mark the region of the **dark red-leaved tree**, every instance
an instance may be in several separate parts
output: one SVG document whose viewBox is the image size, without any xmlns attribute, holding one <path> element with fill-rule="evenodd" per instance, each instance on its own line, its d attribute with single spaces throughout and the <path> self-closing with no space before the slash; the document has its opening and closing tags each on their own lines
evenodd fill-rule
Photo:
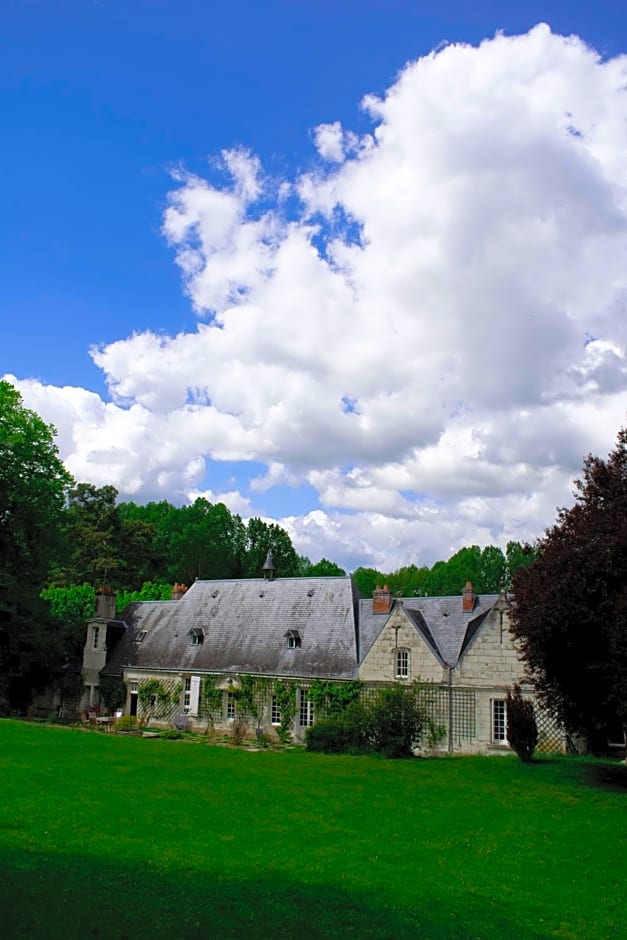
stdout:
<svg viewBox="0 0 627 940">
<path fill-rule="evenodd" d="M 602 752 L 609 728 L 627 724 L 627 428 L 619 432 L 616 446 L 606 461 L 591 455 L 584 462 L 582 479 L 577 481 L 574 507 L 559 511 L 556 523 L 539 542 L 540 556 L 528 567 L 519 569 L 512 580 L 516 603 L 513 617 L 513 631 L 520 641 L 527 669 L 546 707 L 560 719 L 568 730 L 584 734 L 594 752 Z"/>
</svg>

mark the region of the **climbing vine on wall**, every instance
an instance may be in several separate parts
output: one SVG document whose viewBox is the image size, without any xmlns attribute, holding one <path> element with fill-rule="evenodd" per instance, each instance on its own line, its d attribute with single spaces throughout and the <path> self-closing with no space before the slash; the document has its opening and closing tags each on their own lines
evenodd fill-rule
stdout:
<svg viewBox="0 0 627 940">
<path fill-rule="evenodd" d="M 217 688 L 215 684 L 217 677 L 213 676 L 208 676 L 203 680 L 202 693 L 202 699 L 203 709 L 210 723 L 212 723 L 214 714 L 221 710 L 223 694 L 222 690 Z"/>
<path fill-rule="evenodd" d="M 326 680 L 314 679 L 309 688 L 309 695 L 313 703 L 314 709 L 317 715 L 325 714 L 328 718 L 335 718 L 343 714 L 350 704 L 359 699 L 363 685 L 360 680 L 341 682 Z"/>
<path fill-rule="evenodd" d="M 173 688 L 168 684 L 156 679 L 151 679 L 140 683 L 138 690 L 138 698 L 143 714 L 149 719 L 154 716 L 169 717 L 174 707 L 178 706 L 182 690 L 181 684 L 177 683 Z"/>
<path fill-rule="evenodd" d="M 292 728 L 292 724 L 296 713 L 297 691 L 297 683 L 280 680 L 274 683 L 273 693 L 280 711 L 281 719 L 277 732 L 279 739 L 282 743 L 288 743 Z"/>
<path fill-rule="evenodd" d="M 256 676 L 245 674 L 239 674 L 240 688 L 235 694 L 239 709 L 242 714 L 251 716 L 258 724 L 263 713 L 264 707 L 267 703 L 268 691 L 271 685 L 271 681 L 265 677 Z"/>
</svg>

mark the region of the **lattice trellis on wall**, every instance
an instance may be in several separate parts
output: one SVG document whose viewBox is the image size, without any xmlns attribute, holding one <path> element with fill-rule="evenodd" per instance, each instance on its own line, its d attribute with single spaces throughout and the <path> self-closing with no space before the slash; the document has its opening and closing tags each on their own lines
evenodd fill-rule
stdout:
<svg viewBox="0 0 627 940">
<path fill-rule="evenodd" d="M 178 678 L 173 678 L 150 679 L 140 680 L 138 684 L 138 716 L 145 721 L 152 719 L 160 721 L 172 721 L 176 715 L 182 711 L 182 704 L 183 686 Z M 151 694 L 146 694 L 149 689 Z"/>
<path fill-rule="evenodd" d="M 474 690 L 454 688 L 449 689 L 448 685 L 439 685 L 426 683 L 421 686 L 422 700 L 428 715 L 435 724 L 444 728 L 445 732 L 444 745 L 448 741 L 449 727 L 449 700 L 450 702 L 450 715 L 452 722 L 452 740 L 455 745 L 460 745 L 464 742 L 469 742 L 474 740 L 476 736 L 476 699 Z M 381 687 L 382 683 L 367 683 L 362 691 L 362 699 L 367 699 L 377 694 Z"/>
<path fill-rule="evenodd" d="M 538 731 L 538 741 L 536 749 L 536 753 L 563 753 L 565 749 L 565 733 L 563 729 L 552 716 L 535 706 L 534 712 Z"/>
<path fill-rule="evenodd" d="M 451 718 L 452 730 L 451 739 L 455 745 L 474 740 L 476 733 L 476 702 L 474 690 L 454 688 L 450 691 L 448 686 L 425 687 L 424 698 L 429 717 L 437 724 L 446 728 L 446 740 L 448 740 L 449 724 L 449 713 Z"/>
</svg>

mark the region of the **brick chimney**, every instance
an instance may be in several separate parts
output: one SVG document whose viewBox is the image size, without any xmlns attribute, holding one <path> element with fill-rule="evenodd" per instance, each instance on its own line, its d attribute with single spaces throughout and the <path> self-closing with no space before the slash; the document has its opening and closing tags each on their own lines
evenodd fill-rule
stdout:
<svg viewBox="0 0 627 940">
<path fill-rule="evenodd" d="M 100 585 L 96 591 L 96 617 L 107 620 L 115 619 L 116 607 L 116 596 L 114 591 L 109 585 Z"/>
<path fill-rule="evenodd" d="M 463 612 L 472 612 L 475 604 L 475 595 L 472 583 L 469 579 L 466 583 L 462 593 L 463 603 L 463 607 L 462 605 Z"/>
<path fill-rule="evenodd" d="M 173 587 L 171 595 L 171 599 L 176 600 L 180 600 L 188 590 L 187 586 L 183 584 L 176 582 Z"/>
<path fill-rule="evenodd" d="M 382 586 L 384 587 L 377 586 L 373 593 L 373 606 L 372 610 L 374 614 L 386 614 L 390 613 L 392 606 L 392 595 L 391 591 L 387 585 Z"/>
</svg>

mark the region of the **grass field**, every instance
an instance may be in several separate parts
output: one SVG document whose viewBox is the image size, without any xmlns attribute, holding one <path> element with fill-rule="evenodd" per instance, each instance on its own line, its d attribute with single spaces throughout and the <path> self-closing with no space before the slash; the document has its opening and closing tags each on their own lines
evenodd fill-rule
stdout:
<svg viewBox="0 0 627 940">
<path fill-rule="evenodd" d="M 126 737 L 0 720 L 0 936 L 11 938 L 130 938 L 362 938 L 509 938 L 580 938 L 592 940 L 627 937 L 626 881 L 627 768 L 602 762 L 556 759 L 525 767 L 514 758 L 452 758 L 400 761 L 314 755 L 299 750 L 251 752 L 192 743 Z"/>
</svg>

